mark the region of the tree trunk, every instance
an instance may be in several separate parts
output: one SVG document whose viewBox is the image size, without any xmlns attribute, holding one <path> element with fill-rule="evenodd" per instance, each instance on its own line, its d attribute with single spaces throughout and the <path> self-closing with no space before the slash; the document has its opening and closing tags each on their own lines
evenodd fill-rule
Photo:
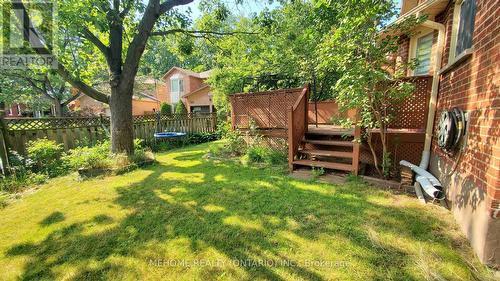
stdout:
<svg viewBox="0 0 500 281">
<path fill-rule="evenodd" d="M 1 166 L 4 175 L 6 175 L 10 174 L 10 168 L 8 151 L 9 145 L 8 137 L 6 129 L 3 118 L 5 117 L 5 103 L 2 101 L 0 101 L 0 159 L 2 163 Z"/>
<path fill-rule="evenodd" d="M 53 98 L 54 113 L 55 117 L 62 117 L 62 107 L 61 103 L 59 99 L 55 98 L 54 100 Z"/>
<path fill-rule="evenodd" d="M 133 155 L 133 130 L 132 107 L 132 89 L 130 89 L 130 93 L 126 92 L 126 93 L 119 92 L 117 88 L 114 88 L 110 97 L 109 103 L 111 114 L 111 149 L 113 153 L 125 153 L 128 155 Z"/>
<path fill-rule="evenodd" d="M 378 158 L 376 154 L 375 149 L 372 142 L 373 133 L 370 131 L 369 130 L 367 137 L 367 142 L 373 157 L 374 163 L 376 170 L 381 177 L 383 177 L 383 174 L 379 167 L 378 160 Z"/>
</svg>

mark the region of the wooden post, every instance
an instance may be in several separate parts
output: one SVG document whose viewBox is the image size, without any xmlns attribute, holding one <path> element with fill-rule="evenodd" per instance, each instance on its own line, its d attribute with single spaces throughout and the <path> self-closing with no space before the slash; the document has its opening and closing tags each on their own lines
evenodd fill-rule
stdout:
<svg viewBox="0 0 500 281">
<path fill-rule="evenodd" d="M 305 121 L 304 120 L 305 127 L 304 134 L 307 133 L 308 129 L 308 111 L 310 88 L 310 84 L 306 84 L 306 88 L 305 103 L 304 109 L 305 109 L 304 115 Z"/>
<path fill-rule="evenodd" d="M 217 114 L 215 113 L 211 113 L 211 128 L 210 130 L 211 132 L 215 132 L 217 128 L 216 129 L 217 125 Z"/>
<path fill-rule="evenodd" d="M 359 116 L 359 111 L 356 109 L 354 116 L 354 137 L 353 142 L 354 140 L 353 147 L 352 169 L 353 175 L 357 176 L 359 172 L 360 153 L 361 141 L 361 128 L 358 123 L 360 117 Z"/>
<path fill-rule="evenodd" d="M 157 132 L 161 132 L 162 131 L 161 124 L 161 111 L 158 111 L 156 114 L 156 130 Z"/>
<path fill-rule="evenodd" d="M 357 176 L 359 171 L 359 160 L 360 156 L 361 128 L 356 123 L 354 131 L 353 155 L 352 162 L 352 171 L 355 176 Z"/>
<path fill-rule="evenodd" d="M 9 174 L 9 165 L 10 167 L 8 156 L 8 137 L 6 128 L 4 120 L 5 114 L 5 104 L 4 102 L 0 102 L 0 156 L 2 173 L 5 175 Z"/>
<path fill-rule="evenodd" d="M 233 105 L 233 101 L 234 97 L 230 97 L 231 101 L 231 120 L 232 129 L 235 130 L 236 128 L 236 121 Z"/>
<path fill-rule="evenodd" d="M 294 153 L 293 126 L 293 107 L 290 107 L 288 114 L 288 126 L 287 130 L 288 136 L 288 163 L 290 172 L 294 171 L 293 170 Z"/>
</svg>

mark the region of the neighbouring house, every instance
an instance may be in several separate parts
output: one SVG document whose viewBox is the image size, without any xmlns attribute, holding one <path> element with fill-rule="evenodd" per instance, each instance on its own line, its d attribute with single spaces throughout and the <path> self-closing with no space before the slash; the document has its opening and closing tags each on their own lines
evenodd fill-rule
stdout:
<svg viewBox="0 0 500 281">
<path fill-rule="evenodd" d="M 165 95 L 161 97 L 161 100 L 173 105 L 173 109 L 177 103 L 182 102 L 184 103 L 188 112 L 195 113 L 211 113 L 216 111 L 212 101 L 212 96 L 210 87 L 205 82 L 210 75 L 210 71 L 207 71 L 199 73 L 177 67 L 174 67 L 165 73 L 162 79 L 166 86 Z"/>
<path fill-rule="evenodd" d="M 140 115 L 151 114 L 160 109 L 161 103 L 166 101 L 161 98 L 165 96 L 164 92 L 166 87 L 162 81 L 150 78 L 139 78 L 136 82 L 132 104 L 132 115 Z M 85 95 L 79 95 L 81 96 L 69 104 L 69 108 L 73 111 L 78 112 L 83 115 L 101 115 L 110 116 L 110 112 L 109 105 L 105 104 Z M 73 91 L 75 95 L 78 91 Z M 106 87 L 105 83 L 102 84 Z"/>
<path fill-rule="evenodd" d="M 401 21 L 408 16 L 426 15 L 428 19 L 416 28 L 416 34 L 402 41 L 399 50 L 397 60 L 404 61 L 415 58 L 421 63 L 414 71 L 408 71 L 408 76 L 431 75 L 433 80 L 430 107 L 436 105 L 435 117 L 430 116 L 427 127 L 433 129 L 426 136 L 430 141 L 430 160 L 429 171 L 439 179 L 445 189 L 453 214 L 481 260 L 486 263 L 495 266 L 500 266 L 500 99 L 499 91 L 500 77 L 500 3 L 496 0 L 431 0 L 425 1 L 401 0 L 401 16 L 395 21 Z M 437 144 L 437 130 L 440 114 L 456 107 L 464 111 L 467 122 L 466 128 L 465 143 L 460 152 L 452 154 L 444 152 Z"/>
<path fill-rule="evenodd" d="M 5 110 L 6 117 L 11 118 L 34 117 L 34 118 L 47 117 L 51 117 L 55 116 L 55 108 L 52 106 L 43 110 L 35 109 L 32 108 L 28 105 L 24 103 L 14 103 L 12 104 L 7 106 Z"/>
<path fill-rule="evenodd" d="M 5 107 L 5 113 L 6 117 L 23 117 L 23 113 L 26 109 L 27 108 L 25 104 L 19 103 L 14 103 Z"/>
<path fill-rule="evenodd" d="M 176 105 L 182 101 L 189 113 L 212 113 L 216 111 L 212 101 L 212 96 L 210 87 L 205 82 L 211 71 L 207 71 L 199 73 L 177 67 L 173 67 L 166 72 L 160 80 L 149 78 L 137 78 L 132 105 L 133 115 L 139 115 L 150 114 L 159 110 L 162 103 L 167 103 L 172 105 L 172 110 L 175 110 Z M 85 95 L 80 96 L 68 106 L 71 110 L 76 111 L 83 115 L 97 115 L 101 114 L 109 116 L 110 114 L 109 106 L 93 99 Z M 107 87 L 106 83 L 102 83 L 103 87 Z"/>
</svg>

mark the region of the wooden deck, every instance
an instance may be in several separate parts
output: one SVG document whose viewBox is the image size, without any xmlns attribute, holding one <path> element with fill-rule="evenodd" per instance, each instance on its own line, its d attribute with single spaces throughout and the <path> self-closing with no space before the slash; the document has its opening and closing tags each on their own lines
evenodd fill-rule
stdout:
<svg viewBox="0 0 500 281">
<path fill-rule="evenodd" d="M 340 136 L 345 135 L 351 135 L 351 137 L 354 133 L 354 128 L 350 129 L 347 129 L 340 126 L 332 125 L 318 124 L 318 126 L 317 126 L 313 124 L 309 124 L 308 127 L 308 134 L 325 135 L 336 135 Z"/>
</svg>

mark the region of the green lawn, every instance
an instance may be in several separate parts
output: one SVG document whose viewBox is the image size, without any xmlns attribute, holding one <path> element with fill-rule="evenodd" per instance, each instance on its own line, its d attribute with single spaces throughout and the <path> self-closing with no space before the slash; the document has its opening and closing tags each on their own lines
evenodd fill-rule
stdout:
<svg viewBox="0 0 500 281">
<path fill-rule="evenodd" d="M 203 158 L 209 145 L 205 144 L 158 154 L 159 164 L 122 175 L 79 182 L 71 176 L 55 179 L 35 192 L 26 195 L 0 210 L 0 280 L 39 279 L 200 280 L 440 280 L 472 280 L 485 277 L 487 273 L 475 258 L 448 211 L 433 205 L 422 206 L 413 198 L 381 191 L 358 182 L 339 186 L 301 181 L 290 178 L 279 168 L 244 166 L 235 162 L 207 160 Z"/>
</svg>

